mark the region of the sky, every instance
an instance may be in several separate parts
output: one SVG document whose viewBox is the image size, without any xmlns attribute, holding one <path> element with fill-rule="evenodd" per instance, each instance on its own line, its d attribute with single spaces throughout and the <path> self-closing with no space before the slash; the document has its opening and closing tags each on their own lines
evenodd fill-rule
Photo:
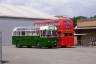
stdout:
<svg viewBox="0 0 96 64">
<path fill-rule="evenodd" d="M 6 3 L 10 4 L 21 5 L 29 6 L 33 8 L 41 11 L 52 15 L 63 15 L 71 17 L 78 16 L 87 16 L 88 17 L 96 15 L 96 0 L 0 0 L 0 2 Z"/>
</svg>

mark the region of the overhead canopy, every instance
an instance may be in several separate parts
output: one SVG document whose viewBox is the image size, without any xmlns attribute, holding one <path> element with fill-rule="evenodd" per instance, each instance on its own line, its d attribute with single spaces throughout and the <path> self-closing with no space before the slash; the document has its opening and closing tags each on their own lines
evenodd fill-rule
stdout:
<svg viewBox="0 0 96 64">
<path fill-rule="evenodd" d="M 81 27 L 77 27 L 76 25 L 75 29 L 96 29 L 96 26 L 91 26 Z"/>
<path fill-rule="evenodd" d="M 74 34 L 76 36 L 81 36 L 82 35 L 82 36 L 87 34 Z"/>
<path fill-rule="evenodd" d="M 31 7 L 24 6 L 16 5 L 12 5 L 0 3 L 0 17 L 15 17 L 19 18 L 17 17 L 21 18 L 19 17 L 26 18 L 30 18 L 43 19 L 55 19 L 57 18 L 53 16 L 55 15 L 51 15 L 44 13 L 40 12 L 36 10 Z"/>
</svg>

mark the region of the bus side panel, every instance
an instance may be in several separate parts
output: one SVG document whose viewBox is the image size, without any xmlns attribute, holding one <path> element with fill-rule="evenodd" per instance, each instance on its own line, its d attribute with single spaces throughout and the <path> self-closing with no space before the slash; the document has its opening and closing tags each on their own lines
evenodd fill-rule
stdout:
<svg viewBox="0 0 96 64">
<path fill-rule="evenodd" d="M 58 46 L 74 46 L 74 36 L 70 37 L 59 37 L 58 41 L 59 39 L 58 43 Z"/>
<path fill-rule="evenodd" d="M 37 41 L 38 36 L 12 36 L 12 44 L 16 44 L 18 41 L 19 44 L 24 46 L 31 45 L 35 46 L 35 42 Z"/>
<path fill-rule="evenodd" d="M 71 36 L 67 37 L 65 37 L 66 42 L 65 40 L 66 43 L 66 46 L 74 46 L 74 37 L 73 36 L 69 37 Z"/>
<path fill-rule="evenodd" d="M 53 46 L 52 47 L 56 45 L 56 38 L 52 38 L 48 37 L 50 38 L 40 37 L 39 42 L 40 40 L 40 45 L 43 47 Z"/>
</svg>

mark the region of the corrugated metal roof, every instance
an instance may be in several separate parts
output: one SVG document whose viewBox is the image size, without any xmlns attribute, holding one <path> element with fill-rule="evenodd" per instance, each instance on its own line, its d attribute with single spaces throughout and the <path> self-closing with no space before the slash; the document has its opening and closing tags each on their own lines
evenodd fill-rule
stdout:
<svg viewBox="0 0 96 64">
<path fill-rule="evenodd" d="M 38 11 L 30 7 L 17 5 L 13 5 L 0 3 L 0 16 L 1 16 L 5 17 L 3 16 L 7 17 L 19 17 L 30 18 L 34 18 L 47 19 L 56 19 L 56 17 L 55 17 L 52 15 L 51 15 L 44 13 Z"/>
</svg>

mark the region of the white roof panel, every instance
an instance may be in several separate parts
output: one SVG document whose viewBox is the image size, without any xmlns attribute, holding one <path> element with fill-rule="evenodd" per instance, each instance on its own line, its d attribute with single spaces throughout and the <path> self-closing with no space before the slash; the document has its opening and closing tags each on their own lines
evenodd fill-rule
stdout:
<svg viewBox="0 0 96 64">
<path fill-rule="evenodd" d="M 33 18 L 46 19 L 55 19 L 57 18 L 53 16 L 55 15 L 51 15 L 44 13 L 40 12 L 30 7 L 17 5 L 12 5 L 0 3 L 0 16 L 4 16 L 13 17 L 20 17 L 29 18 Z"/>
</svg>

